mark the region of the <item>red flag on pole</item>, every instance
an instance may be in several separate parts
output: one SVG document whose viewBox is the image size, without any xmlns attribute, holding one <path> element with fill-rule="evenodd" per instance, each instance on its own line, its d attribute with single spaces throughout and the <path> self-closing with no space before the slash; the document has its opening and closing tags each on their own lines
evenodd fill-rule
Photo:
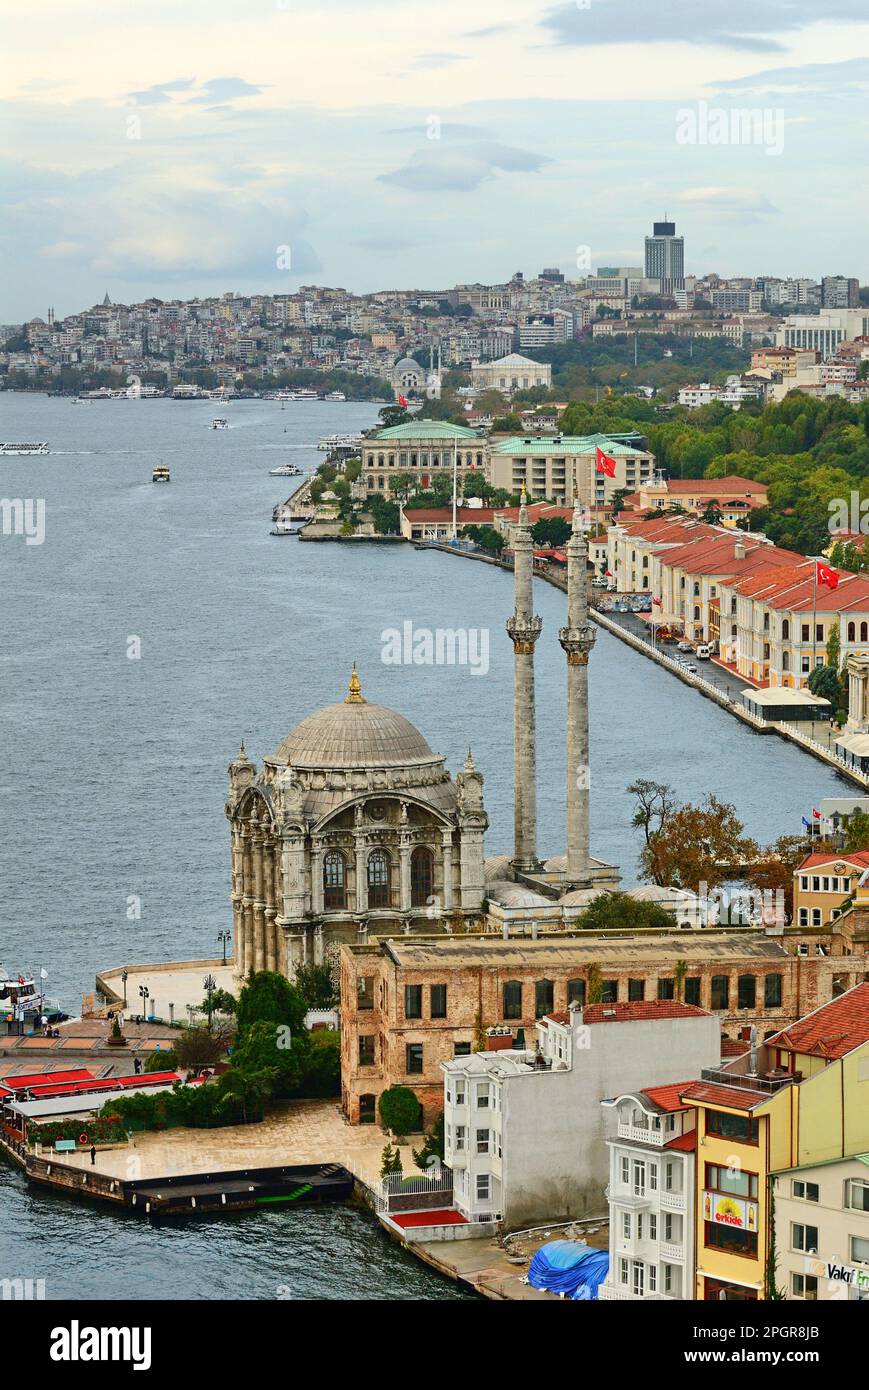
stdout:
<svg viewBox="0 0 869 1390">
<path fill-rule="evenodd" d="M 818 560 L 816 563 L 816 580 L 818 584 L 824 585 L 831 590 L 835 590 L 838 585 L 840 576 L 838 572 Z"/>
<path fill-rule="evenodd" d="M 662 606 L 662 600 L 658 598 L 652 597 L 652 606 Z"/>
<path fill-rule="evenodd" d="M 596 472 L 604 474 L 609 477 L 615 477 L 616 467 L 616 462 L 614 458 L 604 453 L 599 446 L 596 446 Z"/>
<path fill-rule="evenodd" d="M 399 406 L 406 408 L 408 403 L 406 398 L 402 394 L 398 394 L 398 402 Z"/>
</svg>

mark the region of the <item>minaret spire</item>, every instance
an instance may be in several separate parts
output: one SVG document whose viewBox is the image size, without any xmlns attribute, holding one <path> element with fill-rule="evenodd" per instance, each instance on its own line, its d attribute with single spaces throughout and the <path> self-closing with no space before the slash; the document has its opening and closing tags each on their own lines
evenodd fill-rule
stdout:
<svg viewBox="0 0 869 1390">
<path fill-rule="evenodd" d="M 525 492 L 523 487 L 518 521 L 513 538 L 515 600 L 513 616 L 507 620 L 507 630 L 514 646 L 514 869 L 521 872 L 533 871 L 539 867 L 536 845 L 536 757 L 534 663 L 535 644 L 541 632 L 542 619 L 533 612 L 533 547 Z"/>
<path fill-rule="evenodd" d="M 567 626 L 559 631 L 559 641 L 567 656 L 567 859 L 566 878 L 568 886 L 587 886 L 590 882 L 589 812 L 589 782 L 588 658 L 597 634 L 588 619 L 587 570 L 587 541 L 588 519 L 575 494 L 571 536 L 567 546 L 568 565 L 567 592 Z"/>
</svg>

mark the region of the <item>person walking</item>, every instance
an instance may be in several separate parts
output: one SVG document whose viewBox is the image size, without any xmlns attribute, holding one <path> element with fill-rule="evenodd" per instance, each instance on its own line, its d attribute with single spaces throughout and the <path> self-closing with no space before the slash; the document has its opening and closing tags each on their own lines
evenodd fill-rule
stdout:
<svg viewBox="0 0 869 1390">
<path fill-rule="evenodd" d="M 96 1148 L 92 1143 L 90 1151 L 91 1165 L 94 1166 L 96 1157 Z"/>
</svg>

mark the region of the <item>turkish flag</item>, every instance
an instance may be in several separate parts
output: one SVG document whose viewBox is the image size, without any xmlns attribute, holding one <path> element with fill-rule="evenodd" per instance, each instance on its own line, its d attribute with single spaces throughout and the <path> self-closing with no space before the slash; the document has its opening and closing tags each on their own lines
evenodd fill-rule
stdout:
<svg viewBox="0 0 869 1390">
<path fill-rule="evenodd" d="M 838 585 L 840 576 L 838 572 L 821 562 L 816 562 L 816 582 L 825 586 L 834 591 Z"/>
<path fill-rule="evenodd" d="M 652 602 L 653 606 L 662 606 L 662 600 L 658 598 L 653 597 Z"/>
<path fill-rule="evenodd" d="M 604 453 L 599 446 L 596 446 L 596 472 L 604 474 L 609 477 L 615 477 L 616 467 L 616 462 L 614 458 Z"/>
<path fill-rule="evenodd" d="M 406 408 L 408 403 L 406 398 L 403 395 L 399 394 L 398 398 L 398 402 L 399 406 Z"/>
</svg>

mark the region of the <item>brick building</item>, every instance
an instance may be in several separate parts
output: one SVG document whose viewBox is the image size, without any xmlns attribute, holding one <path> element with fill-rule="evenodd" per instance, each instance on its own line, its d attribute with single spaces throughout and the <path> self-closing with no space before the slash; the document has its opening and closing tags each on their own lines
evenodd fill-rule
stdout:
<svg viewBox="0 0 869 1390">
<path fill-rule="evenodd" d="M 486 1029 L 496 1027 L 516 1033 L 533 1028 L 540 1017 L 587 1001 L 599 977 L 604 1000 L 623 1002 L 677 998 L 719 1014 L 724 1037 L 735 1038 L 754 1023 L 762 1039 L 866 977 L 866 957 L 792 955 L 774 935 L 740 928 L 692 933 L 605 934 L 586 932 L 504 938 L 496 936 L 406 937 L 365 945 L 344 945 L 341 951 L 342 1106 L 351 1123 L 376 1121 L 378 1095 L 393 1085 L 409 1085 L 421 1100 L 425 1125 L 431 1124 L 443 1107 L 442 1063 L 477 1050 Z"/>
</svg>

